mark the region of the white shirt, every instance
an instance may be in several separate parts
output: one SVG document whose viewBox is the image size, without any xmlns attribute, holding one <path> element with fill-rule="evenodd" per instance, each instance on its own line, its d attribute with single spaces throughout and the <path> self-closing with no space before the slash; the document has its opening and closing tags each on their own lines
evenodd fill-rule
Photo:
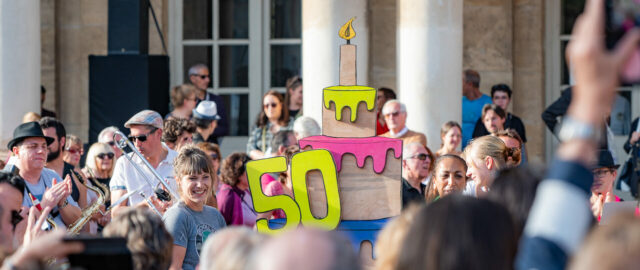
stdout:
<svg viewBox="0 0 640 270">
<path fill-rule="evenodd" d="M 399 133 L 394 134 L 393 131 L 390 130 L 389 133 L 393 138 L 398 138 L 404 135 L 408 132 L 408 128 L 405 126 L 403 129 L 398 132 Z"/>
<path fill-rule="evenodd" d="M 124 190 L 128 192 L 136 190 L 142 187 L 141 191 L 143 192 L 145 196 L 149 197 L 155 195 L 154 190 L 160 182 L 156 179 L 152 172 L 146 167 L 141 159 L 133 153 L 129 153 L 128 155 L 144 173 L 148 181 L 154 186 L 150 186 L 145 179 L 124 155 L 117 160 L 112 177 L 109 184 L 111 190 Z M 173 163 L 178 154 L 176 151 L 170 149 L 164 145 L 161 146 L 168 151 L 166 158 L 160 162 L 155 169 L 158 174 L 171 186 L 173 190 L 177 190 L 177 185 L 174 178 Z M 135 205 L 145 200 L 138 194 L 134 194 L 128 199 L 129 205 Z"/>
</svg>

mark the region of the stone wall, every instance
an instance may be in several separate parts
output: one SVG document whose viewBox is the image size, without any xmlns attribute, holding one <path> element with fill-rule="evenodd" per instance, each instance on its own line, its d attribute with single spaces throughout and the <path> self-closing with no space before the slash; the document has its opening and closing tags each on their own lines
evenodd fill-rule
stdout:
<svg viewBox="0 0 640 270">
<path fill-rule="evenodd" d="M 68 133 L 79 135 L 84 141 L 88 141 L 89 117 L 88 79 L 89 73 L 88 56 L 92 54 L 99 55 L 107 55 L 108 9 L 108 0 L 41 0 L 42 68 L 41 66 L 42 83 L 47 89 L 46 101 L 43 107 L 55 110 L 65 125 Z M 166 40 L 168 18 L 166 10 L 168 6 L 168 0 L 151 0 L 161 29 Z M 149 54 L 163 54 L 162 45 L 151 15 L 149 15 Z"/>
<path fill-rule="evenodd" d="M 397 20 L 396 0 L 369 0 L 368 18 L 370 26 L 369 53 L 369 86 L 377 88 L 382 87 L 386 87 L 397 90 L 396 83 L 396 32 Z"/>
</svg>

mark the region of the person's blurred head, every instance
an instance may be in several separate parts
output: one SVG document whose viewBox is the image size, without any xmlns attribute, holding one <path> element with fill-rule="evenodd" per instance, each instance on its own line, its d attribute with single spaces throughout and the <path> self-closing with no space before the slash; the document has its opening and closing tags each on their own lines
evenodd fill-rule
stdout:
<svg viewBox="0 0 640 270">
<path fill-rule="evenodd" d="M 594 177 L 594 181 L 592 185 L 591 189 L 594 194 L 605 194 L 612 191 L 614 182 L 617 177 L 617 170 L 620 165 L 614 163 L 613 156 L 609 150 L 598 150 L 598 160 L 596 165 L 592 169 Z"/>
<path fill-rule="evenodd" d="M 464 159 L 457 155 L 447 154 L 439 157 L 435 162 L 435 167 L 429 190 L 425 194 L 427 202 L 431 202 L 436 198 L 440 198 L 456 192 L 460 192 L 464 189 L 466 182 L 466 176 L 467 166 Z"/>
<path fill-rule="evenodd" d="M 516 166 L 521 163 L 522 143 L 523 143 L 521 138 L 518 134 L 514 129 L 504 129 L 506 130 L 499 131 L 494 134 L 493 135 L 501 139 L 505 144 L 509 148 L 514 152 L 514 155 L 508 157 L 507 164 L 510 166 Z"/>
<path fill-rule="evenodd" d="M 640 264 L 640 230 L 640 219 L 631 212 L 625 212 L 614 216 L 606 225 L 596 227 L 588 237 L 579 250 L 572 259 L 568 269 L 575 270 L 608 269 L 637 269 Z"/>
<path fill-rule="evenodd" d="M 285 232 L 278 236 L 267 240 L 263 245 L 259 247 L 251 263 L 251 269 L 266 270 L 292 270 L 296 269 L 323 270 L 360 269 L 358 263 L 358 259 L 350 243 L 341 235 L 336 231 L 326 231 L 303 228 L 298 229 Z"/>
<path fill-rule="evenodd" d="M 223 160 L 221 167 L 221 171 L 220 176 L 222 182 L 228 185 L 244 190 L 248 189 L 249 185 L 248 184 L 245 165 L 250 160 L 248 156 L 244 153 L 240 152 L 233 153 Z"/>
<path fill-rule="evenodd" d="M 374 249 L 374 253 L 376 258 L 375 265 L 375 269 L 380 270 L 393 270 L 402 251 L 402 245 L 406 237 L 410 227 L 414 220 L 416 214 L 420 209 L 419 204 L 412 204 L 402 211 L 401 215 L 396 217 L 389 221 L 379 233 L 376 239 L 376 243 Z"/>
<path fill-rule="evenodd" d="M 463 76 L 463 95 L 466 95 L 470 93 L 479 89 L 480 83 L 480 76 L 478 72 L 474 70 L 468 69 L 464 71 Z"/>
<path fill-rule="evenodd" d="M 180 148 L 185 145 L 192 142 L 192 134 L 196 132 L 196 125 L 192 122 L 186 119 L 169 118 L 171 119 L 164 121 L 164 127 L 162 135 L 162 139 L 168 147 L 178 152 Z"/>
<path fill-rule="evenodd" d="M 494 181 L 491 189 L 486 198 L 500 204 L 506 208 L 510 213 L 514 223 L 514 228 L 518 238 L 522 233 L 535 197 L 538 185 L 542 179 L 544 169 L 536 168 L 528 166 L 522 166 L 520 167 L 508 168 L 501 171 Z"/>
<path fill-rule="evenodd" d="M 285 102 L 290 108 L 294 104 L 299 105 L 297 106 L 302 106 L 303 102 L 303 89 L 302 80 L 299 76 L 290 77 L 286 82 L 285 86 L 286 88 Z"/>
<path fill-rule="evenodd" d="M 378 89 L 376 96 L 376 108 L 380 111 L 381 111 L 385 103 L 390 100 L 396 99 L 396 95 L 394 91 L 392 89 L 384 87 L 382 87 Z"/>
<path fill-rule="evenodd" d="M 212 188 L 212 182 L 214 171 L 211 159 L 207 156 L 205 152 L 194 146 L 190 145 L 182 148 L 174 161 L 174 172 L 177 183 L 179 187 L 179 194 L 186 205 L 190 207 L 194 206 L 201 207 L 206 203 Z"/>
<path fill-rule="evenodd" d="M 495 104 L 486 104 L 482 110 L 482 114 L 481 118 L 485 127 L 489 133 L 496 133 L 504 129 L 504 125 L 506 120 L 506 114 L 504 110 Z"/>
<path fill-rule="evenodd" d="M 188 72 L 189 80 L 198 90 L 202 91 L 206 91 L 211 80 L 210 76 L 210 72 L 207 66 L 203 64 L 197 64 L 189 68 Z"/>
<path fill-rule="evenodd" d="M 225 270 L 246 269 L 257 248 L 267 237 L 260 234 L 255 231 L 242 226 L 224 228 L 216 232 L 207 238 L 202 249 L 198 269 L 203 270 Z"/>
<path fill-rule="evenodd" d="M 507 111 L 508 106 L 511 100 L 512 91 L 508 85 L 504 84 L 498 84 L 491 87 L 491 95 L 493 103 L 501 108 L 505 111 Z"/>
<path fill-rule="evenodd" d="M 416 215 L 407 235 L 412 236 L 406 238 L 402 246 L 403 251 L 400 255 L 395 269 L 403 270 L 410 269 L 498 269 L 513 269 L 513 264 L 517 243 L 510 215 L 506 209 L 500 205 L 489 200 L 454 194 L 441 199 L 422 207 Z"/>
<path fill-rule="evenodd" d="M 127 239 L 127 246 L 132 254 L 134 269 L 139 270 L 153 269 L 162 270 L 168 269 L 171 262 L 172 255 L 173 239 L 171 235 L 166 229 L 160 216 L 145 208 L 130 208 L 118 213 L 104 229 L 102 234 L 106 237 L 123 237 Z"/>
<path fill-rule="evenodd" d="M 294 121 L 293 128 L 295 135 L 297 140 L 311 136 L 321 135 L 321 131 L 320 127 L 316 121 L 312 118 L 307 116 L 301 116 Z"/>
<path fill-rule="evenodd" d="M 405 105 L 397 100 L 388 100 L 384 105 L 382 111 L 383 116 L 384 114 L 385 122 L 389 130 L 393 132 L 393 133 L 397 133 L 401 131 L 405 128 L 407 115 L 406 109 Z"/>
<path fill-rule="evenodd" d="M 461 126 L 457 122 L 453 121 L 448 121 L 442 125 L 440 133 L 442 142 L 441 147 L 444 147 L 446 149 L 456 149 L 461 141 Z"/>
<path fill-rule="evenodd" d="M 220 163 L 222 159 L 221 153 L 218 145 L 214 143 L 205 142 L 201 142 L 196 145 L 197 147 L 203 151 L 211 158 L 213 167 L 215 173 L 217 173 L 220 167 Z"/>
<path fill-rule="evenodd" d="M 0 172 L 0 206 L 3 211 L 0 211 L 0 246 L 3 251 L 12 252 L 16 247 L 13 240 L 15 227 L 22 219 L 19 214 L 21 210 L 23 198 L 23 193 L 25 185 L 24 179 L 18 175 L 14 175 L 8 172 Z"/>
<path fill-rule="evenodd" d="M 278 179 L 281 183 L 282 184 L 290 190 L 292 190 L 291 168 L 291 160 L 293 156 L 301 151 L 298 145 L 292 145 L 290 146 L 289 146 L 284 150 L 283 155 L 286 158 L 287 162 L 287 171 L 283 172 L 280 172 Z"/>
<path fill-rule="evenodd" d="M 284 102 L 284 96 L 276 90 L 270 90 L 263 96 L 262 103 L 263 108 L 260 113 L 257 119 L 256 124 L 257 127 L 264 127 L 271 121 L 277 121 L 278 125 L 285 126 L 290 122 L 288 107 Z"/>
<path fill-rule="evenodd" d="M 49 137 L 54 138 L 53 143 L 49 144 L 48 149 L 47 162 L 51 162 L 60 158 L 66 142 L 66 131 L 64 125 L 60 121 L 55 118 L 51 117 L 44 117 L 40 119 L 39 123 L 43 132 L 45 136 Z"/>
<path fill-rule="evenodd" d="M 403 178 L 409 181 L 415 181 L 419 180 L 421 181 L 429 175 L 431 167 L 432 157 L 425 146 L 417 142 L 413 142 L 415 143 L 410 143 L 404 146 L 403 150 L 402 173 Z"/>
<path fill-rule="evenodd" d="M 112 149 L 115 154 L 115 159 L 119 158 L 122 154 L 122 150 L 117 147 L 113 137 L 114 132 L 118 131 L 118 128 L 114 126 L 110 126 L 106 128 L 105 128 L 99 133 L 98 138 L 98 142 L 108 144 Z"/>
<path fill-rule="evenodd" d="M 22 121 L 22 123 L 33 122 L 35 121 L 36 122 L 40 120 L 41 118 L 41 117 L 38 113 L 32 112 L 28 112 L 23 116 Z"/>
<path fill-rule="evenodd" d="M 490 186 L 498 171 L 507 167 L 507 161 L 509 157 L 519 160 L 520 158 L 520 152 L 516 153 L 505 145 L 504 142 L 497 137 L 489 135 L 473 139 L 464 150 L 464 156 L 468 167 L 467 176 L 477 183 L 481 183 Z"/>
<path fill-rule="evenodd" d="M 78 166 L 81 158 L 84 153 L 83 142 L 79 137 L 75 135 L 70 134 L 66 136 L 66 143 L 64 149 L 63 156 L 63 160 L 68 163 L 74 166 Z"/>
<path fill-rule="evenodd" d="M 297 144 L 297 140 L 295 136 L 293 131 L 287 130 L 279 130 L 273 137 L 271 142 L 272 156 L 283 156 L 285 149 L 289 146 Z"/>
<path fill-rule="evenodd" d="M 115 166 L 115 154 L 112 147 L 105 143 L 96 142 L 89 148 L 85 162 L 85 166 L 94 172 L 100 173 L 104 173 L 111 177 L 113 170 Z"/>
<path fill-rule="evenodd" d="M 171 103 L 174 109 L 183 108 L 189 112 L 195 108 L 197 103 L 196 94 L 197 89 L 192 85 L 186 84 L 176 86 L 171 89 L 170 94 Z"/>
</svg>

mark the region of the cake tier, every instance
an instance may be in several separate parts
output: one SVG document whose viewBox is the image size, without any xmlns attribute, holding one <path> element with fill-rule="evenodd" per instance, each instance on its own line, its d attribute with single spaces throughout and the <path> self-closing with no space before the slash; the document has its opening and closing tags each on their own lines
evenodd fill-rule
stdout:
<svg viewBox="0 0 640 270">
<path fill-rule="evenodd" d="M 377 116 L 375 108 L 376 89 L 364 86 L 334 86 L 323 89 L 323 135 L 338 137 L 371 137 L 376 135 L 376 124 Z"/>
<path fill-rule="evenodd" d="M 300 147 L 308 149 L 325 149 L 331 152 L 336 164 L 339 191 L 341 207 L 341 220 L 371 220 L 385 218 L 399 215 L 401 211 L 401 162 L 402 140 L 378 137 L 366 138 L 333 138 L 322 136 L 315 136 L 300 140 Z M 317 217 L 324 217 L 327 212 L 327 202 L 321 173 L 317 171 L 310 171 L 307 176 L 310 204 L 313 215 Z"/>
</svg>

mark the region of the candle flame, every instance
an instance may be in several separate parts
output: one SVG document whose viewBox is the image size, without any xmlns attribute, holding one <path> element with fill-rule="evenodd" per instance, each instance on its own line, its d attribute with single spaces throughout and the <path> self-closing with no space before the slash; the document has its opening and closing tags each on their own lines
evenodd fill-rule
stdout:
<svg viewBox="0 0 640 270">
<path fill-rule="evenodd" d="M 356 17 L 352 17 L 349 21 L 342 26 L 339 31 L 339 36 L 344 39 L 347 40 L 349 40 L 355 37 L 357 35 L 356 34 L 352 26 L 352 23 L 355 18 Z"/>
</svg>

